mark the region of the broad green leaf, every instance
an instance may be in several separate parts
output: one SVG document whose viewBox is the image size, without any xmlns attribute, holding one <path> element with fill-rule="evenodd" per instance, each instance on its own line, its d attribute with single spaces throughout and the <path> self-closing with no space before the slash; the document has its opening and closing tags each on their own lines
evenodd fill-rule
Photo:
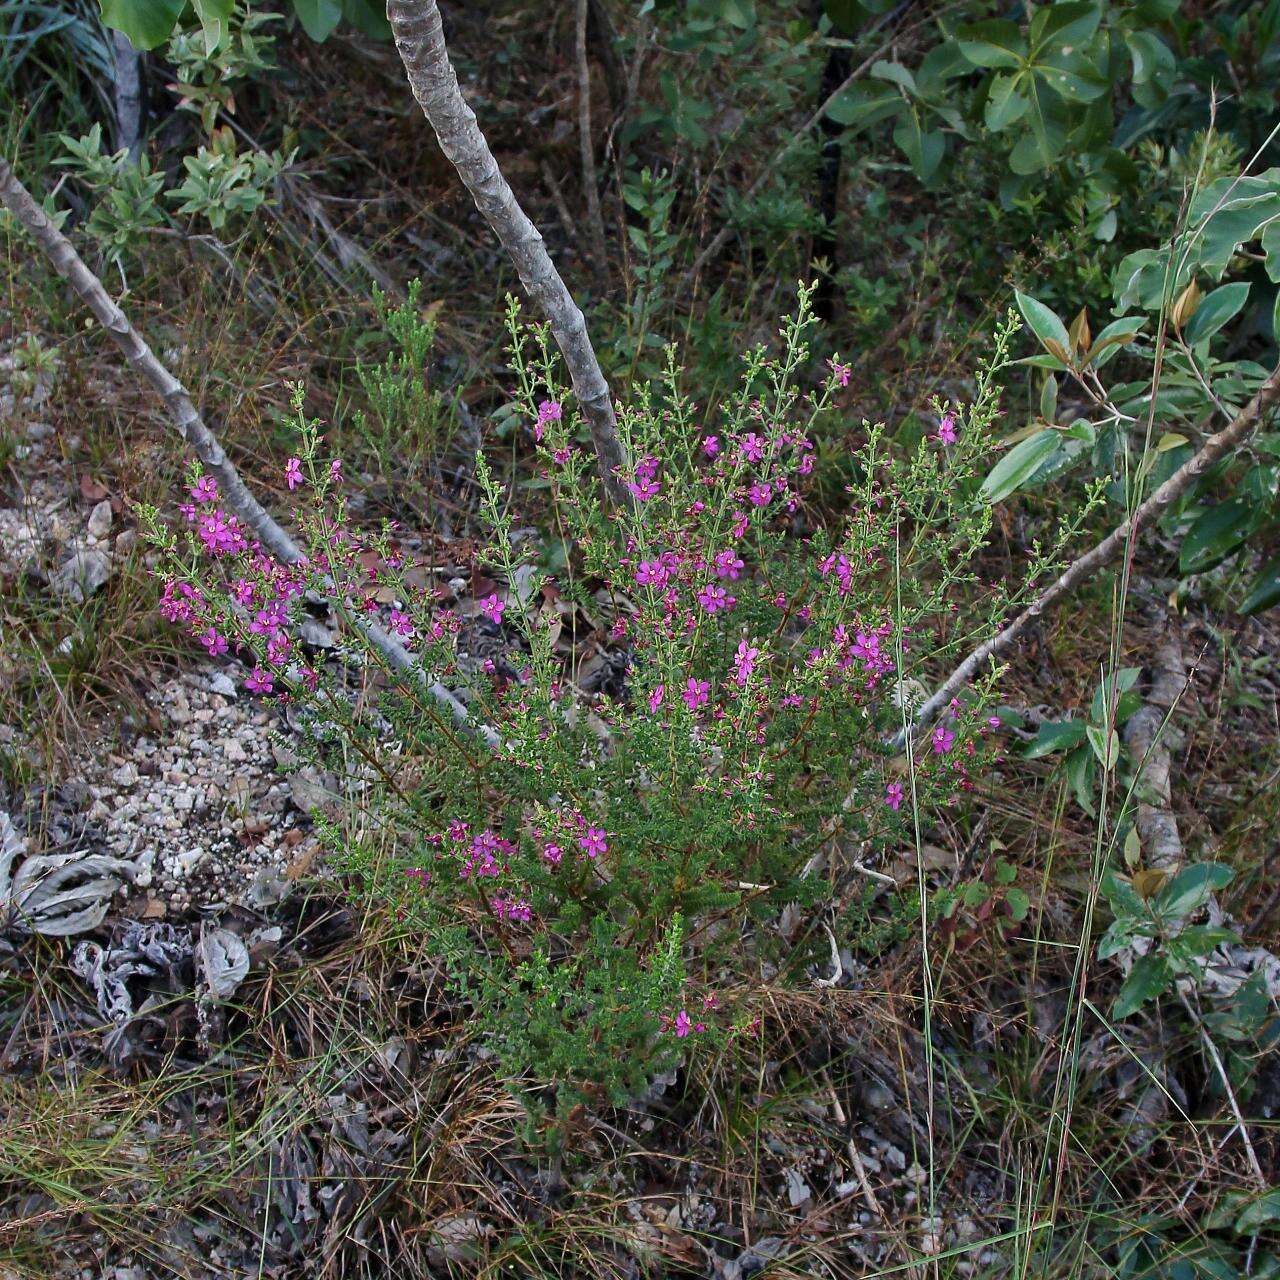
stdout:
<svg viewBox="0 0 1280 1280">
<path fill-rule="evenodd" d="M 998 69 L 1013 69 L 1024 64 L 1026 50 L 1022 35 L 1016 23 L 1002 19 L 993 19 L 962 26 L 957 33 L 957 42 L 962 55 L 975 67 Z"/>
<path fill-rule="evenodd" d="M 1029 759 L 1034 759 L 1058 752 L 1069 750 L 1081 744 L 1085 738 L 1085 725 L 1083 721 L 1070 720 L 1058 722 L 1044 722 L 1038 727 L 1036 738 L 1026 747 L 1025 756 Z"/>
<path fill-rule="evenodd" d="M 1105 772 L 1111 772 L 1119 761 L 1120 745 L 1118 734 L 1114 729 L 1108 731 L 1090 723 L 1086 728 L 1086 735 L 1096 758 Z"/>
<path fill-rule="evenodd" d="M 1245 281 L 1220 286 L 1205 297 L 1199 304 L 1183 332 L 1183 336 L 1188 345 L 1193 346 L 1209 338 L 1237 315 L 1243 307 L 1249 295 L 1251 286 Z"/>
<path fill-rule="evenodd" d="M 352 26 L 363 34 L 375 39 L 386 40 L 391 38 L 391 28 L 386 16 L 386 8 L 383 0 L 342 0 L 343 15 Z"/>
<path fill-rule="evenodd" d="M 926 183 L 932 178 L 942 159 L 945 149 L 945 139 L 940 130 L 922 131 L 917 111 L 911 110 L 903 113 L 893 131 L 894 142 L 901 148 L 919 179 Z"/>
<path fill-rule="evenodd" d="M 1112 1008 L 1112 1016 L 1118 1019 L 1126 1017 L 1137 1011 L 1146 1002 L 1158 996 L 1168 989 L 1173 976 L 1166 960 L 1158 954 L 1149 953 L 1136 960 Z"/>
<path fill-rule="evenodd" d="M 1049 353 L 1065 361 L 1070 358 L 1071 344 L 1067 329 L 1061 319 L 1048 307 L 1034 298 L 1019 291 L 1015 291 L 1015 300 L 1029 327 Z"/>
<path fill-rule="evenodd" d="M 1144 84 L 1155 79 L 1171 76 L 1177 67 L 1173 53 L 1155 33 L 1149 30 L 1138 30 L 1125 34 L 1125 42 L 1131 55 L 1133 66 L 1133 79 L 1136 84 Z"/>
<path fill-rule="evenodd" d="M 1112 288 L 1116 311 L 1125 311 L 1136 305 L 1146 311 L 1159 311 L 1166 302 L 1172 300 L 1191 278 L 1192 262 L 1179 260 L 1177 277 L 1173 280 L 1173 261 L 1168 250 L 1143 249 L 1126 256 L 1115 269 L 1112 278 Z"/>
<path fill-rule="evenodd" d="M 996 75 L 992 80 L 984 112 L 984 120 L 987 128 L 994 132 L 1001 132 L 1022 118 L 1029 106 L 1029 100 L 1019 90 L 1020 73 Z"/>
<path fill-rule="evenodd" d="M 915 79 L 910 70 L 900 63 L 881 60 L 874 63 L 871 68 L 869 74 L 873 78 L 898 84 L 909 93 L 913 95 L 917 93 Z"/>
<path fill-rule="evenodd" d="M 1188 224 L 1192 229 L 1192 253 L 1202 269 L 1214 279 L 1219 279 L 1242 244 L 1249 243 L 1263 233 L 1264 229 L 1280 220 L 1280 169 L 1271 169 L 1255 177 L 1224 178 L 1211 183 L 1193 199 L 1188 212 Z"/>
<path fill-rule="evenodd" d="M 1067 777 L 1077 801 L 1083 810 L 1091 817 L 1097 816 L 1093 798 L 1094 782 L 1097 765 L 1093 752 L 1086 744 L 1074 749 L 1067 757 L 1064 764 Z"/>
<path fill-rule="evenodd" d="M 210 56 L 219 48 L 228 35 L 230 19 L 234 10 L 235 0 L 193 0 L 193 7 L 202 27 L 205 38 L 206 54 Z"/>
<path fill-rule="evenodd" d="M 1260 1196 L 1247 1206 L 1235 1221 L 1234 1230 L 1240 1235 L 1255 1235 L 1267 1224 L 1280 1222 L 1280 1186 L 1269 1190 Z"/>
<path fill-rule="evenodd" d="M 1030 910 L 1030 899 L 1026 891 L 1016 887 L 1011 887 L 1006 891 L 1005 900 L 1010 909 L 1012 918 L 1015 923 L 1020 923 L 1025 920 Z"/>
<path fill-rule="evenodd" d="M 1058 385 L 1056 377 L 1050 373 L 1043 384 L 1039 403 L 1039 414 L 1044 421 L 1051 424 L 1055 422 L 1057 414 Z"/>
<path fill-rule="evenodd" d="M 1201 513 L 1187 533 L 1180 548 L 1179 565 L 1180 573 L 1185 575 L 1203 572 L 1217 564 L 1238 549 L 1254 526 L 1256 513 L 1253 505 L 1233 498 Z"/>
<path fill-rule="evenodd" d="M 1270 561 L 1260 570 L 1240 608 L 1240 613 L 1246 616 L 1255 614 L 1280 604 L 1280 557 Z"/>
<path fill-rule="evenodd" d="M 1225 887 L 1234 877 L 1234 870 L 1222 863 L 1198 863 L 1185 866 L 1161 889 L 1152 902 L 1152 908 L 1167 919 L 1182 920 L 1205 905 L 1213 893 Z"/>
<path fill-rule="evenodd" d="M 1114 696 L 1116 700 L 1115 724 L 1122 724 L 1141 703 L 1141 698 L 1132 692 L 1140 673 L 1140 668 L 1129 667 L 1118 670 L 1114 680 L 1109 674 L 1101 680 L 1091 703 L 1090 720 L 1100 726 L 1105 724 L 1110 702 Z"/>
<path fill-rule="evenodd" d="M 904 110 L 905 104 L 901 94 L 894 90 L 867 85 L 854 85 L 836 98 L 826 112 L 827 116 L 837 123 L 852 129 L 863 129 Z"/>
<path fill-rule="evenodd" d="M 1018 443 L 998 461 L 981 485 L 978 496 L 981 501 L 991 504 L 1001 501 L 1027 482 L 1059 449 L 1058 433 L 1047 428 Z"/>
<path fill-rule="evenodd" d="M 1041 7 L 1036 13 L 1029 26 L 1029 38 L 1032 48 L 1038 51 L 1047 45 L 1057 48 L 1077 48 L 1087 43 L 1092 37 L 1100 22 L 1101 12 L 1099 5 L 1082 0 L 1073 0 Z"/>
<path fill-rule="evenodd" d="M 318 42 L 325 41 L 338 25 L 343 15 L 342 6 L 338 0 L 293 0 L 293 7 L 301 25 L 309 37 Z"/>
<path fill-rule="evenodd" d="M 150 50 L 165 42 L 171 34 L 185 6 L 185 0 L 101 0 L 102 22 L 109 28 L 123 32 L 138 50 Z"/>
</svg>

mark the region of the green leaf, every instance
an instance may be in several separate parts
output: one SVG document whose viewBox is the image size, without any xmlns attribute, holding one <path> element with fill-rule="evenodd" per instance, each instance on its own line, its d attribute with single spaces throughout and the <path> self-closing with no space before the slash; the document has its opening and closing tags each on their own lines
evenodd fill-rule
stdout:
<svg viewBox="0 0 1280 1280">
<path fill-rule="evenodd" d="M 927 183 L 936 171 L 945 151 L 945 139 L 940 130 L 922 131 L 917 111 L 911 110 L 903 113 L 893 131 L 893 139 L 906 156 L 917 176 L 923 182 Z"/>
<path fill-rule="evenodd" d="M 1225 887 L 1234 877 L 1233 870 L 1222 863 L 1199 863 L 1185 866 L 1164 886 L 1152 901 L 1152 909 L 1168 919 L 1182 920 L 1206 904 L 1213 893 Z"/>
<path fill-rule="evenodd" d="M 979 500 L 991 504 L 1001 501 L 1027 482 L 1059 449 L 1058 433 L 1046 428 L 1023 440 L 1007 452 L 996 464 L 983 482 L 978 493 Z"/>
<path fill-rule="evenodd" d="M 1280 1221 L 1280 1188 L 1272 1188 L 1260 1196 L 1245 1208 L 1235 1221 L 1234 1230 L 1240 1235 L 1252 1235 L 1258 1233 L 1267 1224 Z"/>
<path fill-rule="evenodd" d="M 910 71 L 900 63 L 880 60 L 872 65 L 869 74 L 872 78 L 888 81 L 897 84 L 914 96 L 917 91 L 914 77 Z"/>
<path fill-rule="evenodd" d="M 1006 891 L 1005 900 L 1010 909 L 1012 918 L 1015 923 L 1020 923 L 1025 920 L 1030 910 L 1030 897 L 1022 888 L 1012 887 Z"/>
<path fill-rule="evenodd" d="M 1273 607 L 1280 602 L 1280 557 L 1266 563 L 1259 572 L 1239 610 L 1242 615 L 1249 616 Z"/>
<path fill-rule="evenodd" d="M 318 42 L 324 42 L 342 20 L 343 12 L 339 0 L 293 0 L 293 6 L 300 23 L 308 36 Z"/>
<path fill-rule="evenodd" d="M 1247 300 L 1251 287 L 1248 282 L 1238 282 L 1219 287 L 1202 299 L 1182 333 L 1187 345 L 1194 346 L 1212 336 L 1239 313 Z"/>
<path fill-rule="evenodd" d="M 1036 737 L 1026 748 L 1025 755 L 1026 759 L 1034 759 L 1062 751 L 1067 751 L 1081 744 L 1085 738 L 1085 725 L 1083 721 L 1070 720 L 1059 722 L 1042 722 L 1038 729 Z"/>
<path fill-rule="evenodd" d="M 1065 771 L 1078 803 L 1084 811 L 1092 817 L 1096 815 L 1093 799 L 1094 780 L 1096 769 L 1096 761 L 1092 750 L 1085 746 L 1080 746 L 1069 754 L 1064 763 Z"/>
<path fill-rule="evenodd" d="M 1029 38 L 1032 48 L 1038 51 L 1046 46 L 1063 47 L 1078 47 L 1087 43 L 1096 31 L 1101 17 L 1099 6 L 1086 0 L 1074 0 L 1074 2 L 1058 3 L 1039 8 L 1032 20 L 1029 30 Z"/>
<path fill-rule="evenodd" d="M 1179 557 L 1179 571 L 1184 575 L 1204 572 L 1220 562 L 1239 548 L 1255 524 L 1256 510 L 1253 504 L 1233 499 L 1206 510 L 1197 518 L 1183 540 Z"/>
<path fill-rule="evenodd" d="M 1069 359 L 1071 348 L 1068 332 L 1062 320 L 1049 307 L 1030 296 L 1015 290 L 1015 298 L 1018 306 L 1032 331 L 1049 353 L 1063 360 Z"/>
<path fill-rule="evenodd" d="M 1116 701 L 1115 724 L 1122 724 L 1141 703 L 1141 699 L 1131 692 L 1140 674 L 1140 669 L 1135 667 L 1119 669 L 1114 679 L 1109 675 L 1104 677 L 1094 695 L 1090 710 L 1090 720 L 1096 725 L 1101 726 L 1105 724 L 1110 702 L 1114 696 Z"/>
<path fill-rule="evenodd" d="M 1105 772 L 1111 772 L 1119 761 L 1120 747 L 1118 733 L 1113 729 L 1108 731 L 1090 723 L 1086 728 L 1087 738 L 1096 758 Z"/>
<path fill-rule="evenodd" d="M 194 10 L 201 24 L 203 33 L 205 37 L 206 55 L 211 56 L 222 44 L 228 35 L 230 19 L 234 10 L 235 0 L 192 0 Z"/>
<path fill-rule="evenodd" d="M 854 85 L 836 98 L 827 110 L 827 117 L 848 128 L 860 130 L 905 110 L 906 104 L 900 93 L 892 89 L 885 89 L 868 85 Z"/>
<path fill-rule="evenodd" d="M 1196 231 L 1191 241 L 1192 257 L 1212 279 L 1219 279 L 1242 244 L 1249 243 L 1280 218 L 1280 169 L 1271 169 L 1255 177 L 1224 178 L 1211 183 L 1194 198 L 1189 208 L 1188 225 Z"/>
<path fill-rule="evenodd" d="M 1171 76 L 1177 67 L 1173 53 L 1154 32 L 1147 30 L 1138 30 L 1125 34 L 1125 42 L 1132 58 L 1134 83 L 1141 84 Z"/>
<path fill-rule="evenodd" d="M 964 57 L 975 67 L 1001 69 L 1012 69 L 1023 65 L 1025 60 L 1025 46 L 1018 25 L 1010 20 L 993 19 L 962 26 L 957 33 L 958 46 Z"/>
<path fill-rule="evenodd" d="M 391 38 L 391 28 L 386 16 L 385 4 L 380 0 L 342 0 L 342 8 L 345 19 L 359 32 L 374 39 L 387 40 Z"/>
<path fill-rule="evenodd" d="M 1160 955 L 1149 953 L 1136 960 L 1112 1008 L 1112 1016 L 1117 1019 L 1126 1017 L 1137 1011 L 1143 1004 L 1163 993 L 1169 986 L 1173 976 L 1166 960 Z"/>
<path fill-rule="evenodd" d="M 1024 116 L 1029 106 L 1028 98 L 1019 91 L 1020 73 L 996 75 L 993 79 L 990 87 L 984 112 L 984 120 L 987 128 L 994 132 L 1000 132 L 1012 125 Z"/>
<path fill-rule="evenodd" d="M 1146 323 L 1145 317 L 1122 317 L 1105 326 L 1095 337 L 1089 350 L 1086 363 L 1100 367 L 1115 356 L 1121 348 L 1134 340 Z"/>
<path fill-rule="evenodd" d="M 101 0 L 102 22 L 109 28 L 123 32 L 138 50 L 150 50 L 165 42 L 172 33 L 185 6 L 185 0 Z"/>
</svg>

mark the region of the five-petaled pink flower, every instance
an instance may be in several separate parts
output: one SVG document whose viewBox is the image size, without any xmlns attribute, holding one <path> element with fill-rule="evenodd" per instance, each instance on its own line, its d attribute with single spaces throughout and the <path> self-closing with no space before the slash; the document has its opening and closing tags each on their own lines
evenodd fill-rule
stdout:
<svg viewBox="0 0 1280 1280">
<path fill-rule="evenodd" d="M 330 480 L 335 483 L 340 483 L 343 479 L 341 460 L 336 458 L 331 461 L 329 472 Z"/>
<path fill-rule="evenodd" d="M 699 680 L 692 676 L 687 679 L 686 687 L 681 696 L 691 712 L 699 707 L 707 703 L 709 699 L 709 682 Z"/>
<path fill-rule="evenodd" d="M 542 854 L 543 858 L 549 863 L 554 866 L 558 866 L 562 860 L 563 854 L 562 848 L 559 844 L 549 841 L 543 845 Z"/>
<path fill-rule="evenodd" d="M 219 490 L 216 479 L 208 475 L 201 475 L 189 491 L 197 503 L 206 504 L 217 500 Z"/>
<path fill-rule="evenodd" d="M 641 561 L 635 573 L 635 579 L 638 585 L 664 586 L 670 578 L 669 570 L 662 564 L 661 560 Z"/>
<path fill-rule="evenodd" d="M 759 649 L 751 646 L 747 640 L 743 640 L 738 644 L 734 659 L 735 667 L 735 681 L 740 686 L 745 687 L 754 669 L 755 663 L 759 655 Z"/>
<path fill-rule="evenodd" d="M 745 564 L 732 549 L 727 549 L 716 554 L 713 561 L 713 567 L 718 576 L 730 580 L 737 580 Z"/>
<path fill-rule="evenodd" d="M 255 667 L 245 682 L 245 687 L 255 693 L 270 693 L 273 688 L 273 678 L 271 673 L 260 667 Z"/>
<path fill-rule="evenodd" d="M 847 387 L 849 383 L 852 369 L 850 365 L 841 363 L 834 359 L 828 360 L 832 373 L 839 386 L 843 387 Z"/>
<path fill-rule="evenodd" d="M 703 451 L 708 458 L 713 458 L 720 452 L 720 444 L 718 436 L 714 435 L 708 435 L 704 440 L 702 445 Z"/>
<path fill-rule="evenodd" d="M 590 858 L 594 858 L 607 852 L 608 846 L 606 837 L 607 833 L 604 829 L 588 825 L 586 832 L 579 840 L 579 844 Z"/>
<path fill-rule="evenodd" d="M 937 433 L 937 439 L 944 445 L 950 445 L 955 443 L 957 439 L 957 433 L 955 427 L 956 420 L 954 413 L 948 412 L 941 419 Z"/>
<path fill-rule="evenodd" d="M 933 751 L 938 754 L 944 754 L 950 751 L 955 741 L 955 733 L 943 724 L 935 727 L 932 736 Z"/>
<path fill-rule="evenodd" d="M 896 781 L 890 783 L 886 786 L 885 803 L 890 809 L 896 812 L 900 809 L 904 796 L 904 789 L 902 783 Z"/>
<path fill-rule="evenodd" d="M 725 588 L 717 584 L 705 584 L 699 591 L 697 597 L 698 601 L 707 612 L 713 614 L 720 610 L 727 610 L 733 602 L 733 597 L 729 596 Z"/>
<path fill-rule="evenodd" d="M 227 639 L 212 626 L 198 637 L 205 646 L 210 656 L 217 657 L 226 653 L 229 647 Z"/>
<path fill-rule="evenodd" d="M 301 466 L 301 459 L 297 457 L 291 457 L 286 461 L 285 470 L 285 478 L 288 488 L 292 491 L 301 485 L 303 481 Z"/>
<path fill-rule="evenodd" d="M 758 462 L 763 458 L 765 441 L 752 431 L 744 435 L 740 443 L 740 449 L 743 457 L 747 462 L 754 463 Z"/>
<path fill-rule="evenodd" d="M 678 1038 L 683 1038 L 688 1036 L 692 1027 L 692 1023 L 689 1015 L 686 1010 L 681 1009 L 676 1016 L 674 1023 L 674 1027 L 675 1033 Z"/>
<path fill-rule="evenodd" d="M 651 692 L 648 699 L 648 705 L 651 713 L 656 712 L 662 704 L 665 693 L 665 684 L 659 683 Z"/>
<path fill-rule="evenodd" d="M 505 601 L 500 600 L 495 591 L 479 602 L 479 610 L 496 624 L 501 624 L 503 614 L 506 607 Z"/>
</svg>

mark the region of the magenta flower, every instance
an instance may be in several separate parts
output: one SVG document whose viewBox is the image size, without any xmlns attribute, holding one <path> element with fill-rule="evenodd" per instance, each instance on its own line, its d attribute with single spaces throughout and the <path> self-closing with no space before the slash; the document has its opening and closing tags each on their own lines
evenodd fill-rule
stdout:
<svg viewBox="0 0 1280 1280">
<path fill-rule="evenodd" d="M 709 701 L 709 682 L 699 680 L 692 676 L 687 679 L 686 687 L 681 696 L 691 712 Z"/>
<path fill-rule="evenodd" d="M 950 751 L 955 741 L 955 733 L 943 724 L 935 727 L 932 736 L 932 745 L 934 753 L 944 754 Z"/>
<path fill-rule="evenodd" d="M 294 490 L 303 483 L 300 458 L 291 457 L 286 461 L 285 470 L 285 481 L 290 491 Z"/>
<path fill-rule="evenodd" d="M 479 609 L 484 614 L 495 624 L 501 624 L 506 605 L 504 601 L 500 600 L 495 591 L 479 602 Z"/>
<path fill-rule="evenodd" d="M 748 498 L 753 506 L 760 507 L 767 505 L 773 496 L 772 486 L 768 483 L 755 482 L 751 485 L 748 491 Z"/>
<path fill-rule="evenodd" d="M 292 651 L 292 644 L 287 635 L 281 632 L 271 637 L 267 645 L 266 654 L 269 664 L 277 667 L 283 665 Z"/>
<path fill-rule="evenodd" d="M 594 858 L 607 852 L 608 847 L 605 830 L 589 825 L 586 832 L 579 840 L 579 844 L 590 858 Z"/>
<path fill-rule="evenodd" d="M 217 500 L 219 490 L 216 479 L 208 475 L 202 475 L 190 489 L 190 493 L 197 503 L 206 504 Z"/>
<path fill-rule="evenodd" d="M 563 848 L 558 844 L 550 841 L 544 844 L 542 851 L 542 855 L 545 860 L 553 866 L 557 866 L 561 863 L 563 856 Z"/>
<path fill-rule="evenodd" d="M 331 461 L 329 472 L 330 480 L 334 483 L 340 483 L 343 479 L 341 460 L 336 458 Z"/>
<path fill-rule="evenodd" d="M 900 809 L 904 796 L 904 789 L 902 783 L 894 781 L 886 785 L 885 804 L 896 813 Z"/>
<path fill-rule="evenodd" d="M 717 553 L 713 561 L 713 567 L 719 577 L 733 581 L 738 579 L 745 564 L 731 548 Z"/>
<path fill-rule="evenodd" d="M 413 626 L 411 617 L 399 609 L 393 608 L 389 614 L 389 624 L 393 632 L 405 638 L 413 636 Z"/>
<path fill-rule="evenodd" d="M 759 656 L 759 649 L 750 645 L 748 641 L 742 640 L 737 647 L 734 660 L 735 666 L 735 681 L 740 686 L 745 687 L 754 669 L 755 663 Z"/>
<path fill-rule="evenodd" d="M 638 501 L 646 501 L 656 496 L 660 491 L 660 486 L 658 482 L 650 478 L 641 478 L 638 473 L 636 481 L 628 483 L 627 488 Z"/>
<path fill-rule="evenodd" d="M 266 694 L 272 692 L 273 686 L 273 678 L 271 673 L 260 667 L 255 667 L 245 682 L 245 687 L 252 692 Z"/>
<path fill-rule="evenodd" d="M 651 713 L 655 713 L 662 704 L 665 693 L 665 684 L 659 683 L 650 694 L 648 700 L 649 709 Z"/>
<path fill-rule="evenodd" d="M 210 627 L 198 637 L 205 646 L 210 656 L 217 657 L 227 653 L 229 647 L 227 639 L 213 627 Z"/>
<path fill-rule="evenodd" d="M 713 458 L 720 452 L 720 444 L 718 436 L 714 435 L 709 435 L 704 439 L 702 447 L 705 454 L 708 458 Z"/>
<path fill-rule="evenodd" d="M 753 432 L 745 434 L 740 442 L 740 452 L 745 461 L 749 463 L 759 462 L 764 456 L 764 448 L 766 441 Z"/>
<path fill-rule="evenodd" d="M 543 400 L 538 407 L 538 419 L 540 423 L 545 424 L 549 422 L 561 420 L 563 412 L 561 402 L 554 400 Z"/>
<path fill-rule="evenodd" d="M 833 358 L 828 361 L 833 375 L 839 386 L 843 387 L 847 387 L 849 383 L 852 370 L 851 365 L 841 363 Z"/>
<path fill-rule="evenodd" d="M 564 466 L 569 462 L 571 455 L 570 447 L 566 446 L 555 450 L 552 455 L 555 462 L 559 465 Z"/>
<path fill-rule="evenodd" d="M 948 412 L 941 419 L 937 433 L 937 438 L 942 445 L 953 445 L 957 439 L 957 433 L 955 427 L 956 420 L 954 413 Z"/>
<path fill-rule="evenodd" d="M 707 612 L 713 614 L 721 610 L 728 610 L 733 602 L 733 598 L 729 596 L 725 588 L 717 584 L 706 584 L 699 591 L 697 597 L 698 601 Z"/>
<path fill-rule="evenodd" d="M 669 570 L 663 565 L 661 560 L 641 561 L 636 571 L 635 578 L 638 585 L 664 586 L 670 578 Z"/>
<path fill-rule="evenodd" d="M 688 1036 L 692 1027 L 692 1023 L 689 1014 L 683 1009 L 678 1012 L 674 1021 L 674 1027 L 675 1033 L 678 1038 L 683 1038 Z"/>
</svg>

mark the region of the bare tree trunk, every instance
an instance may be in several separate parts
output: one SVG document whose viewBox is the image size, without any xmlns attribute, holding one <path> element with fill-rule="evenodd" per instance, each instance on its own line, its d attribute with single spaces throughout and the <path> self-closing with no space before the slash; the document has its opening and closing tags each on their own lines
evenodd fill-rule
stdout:
<svg viewBox="0 0 1280 1280">
<path fill-rule="evenodd" d="M 445 43 L 439 9 L 435 0 L 388 0 L 387 12 L 412 91 L 432 127 L 447 159 L 451 162 L 513 262 L 526 291 L 546 317 L 565 362 L 577 398 L 589 425 L 605 491 L 616 505 L 630 500 L 619 471 L 626 461 L 618 436 L 614 402 L 587 332 L 584 319 L 547 252 L 541 236 L 522 209 L 504 177 L 460 89 Z"/>
<path fill-rule="evenodd" d="M 605 231 L 599 196 L 597 171 L 595 162 L 591 110 L 590 71 L 587 52 L 587 33 L 589 0 L 577 0 L 575 44 L 579 86 L 579 126 L 582 179 L 585 191 L 591 240 L 591 251 L 597 276 L 602 278 L 607 268 L 607 256 Z"/>
<path fill-rule="evenodd" d="M 296 563 L 304 558 L 301 548 L 252 495 L 195 407 L 186 388 L 161 363 L 96 277 L 14 174 L 8 163 L 0 156 L 0 199 L 119 347 L 133 370 L 150 384 L 162 398 L 171 419 L 208 473 L 217 480 L 224 503 L 267 550 L 283 562 Z M 434 698 L 458 724 L 473 730 L 492 745 L 498 741 L 491 727 L 475 724 L 458 696 L 424 674 L 413 657 L 394 637 L 361 617 L 351 619 L 393 670 L 419 677 Z"/>
<path fill-rule="evenodd" d="M 1051 585 L 1000 632 L 973 650 L 917 712 L 912 723 L 915 732 L 925 727 L 976 674 L 986 662 L 1007 650 L 1033 620 L 1135 542 L 1141 531 L 1189 488 L 1194 480 L 1249 436 L 1280 398 L 1280 367 L 1276 368 L 1231 424 L 1208 438 L 1201 450 L 1157 489 L 1131 515 L 1088 552 L 1073 562 Z"/>
<path fill-rule="evenodd" d="M 117 130 L 117 148 L 127 150 L 130 160 L 136 162 L 141 152 L 142 142 L 142 107 L 141 56 L 124 33 L 118 30 L 112 32 L 112 44 L 115 64 L 114 99 Z"/>
</svg>

